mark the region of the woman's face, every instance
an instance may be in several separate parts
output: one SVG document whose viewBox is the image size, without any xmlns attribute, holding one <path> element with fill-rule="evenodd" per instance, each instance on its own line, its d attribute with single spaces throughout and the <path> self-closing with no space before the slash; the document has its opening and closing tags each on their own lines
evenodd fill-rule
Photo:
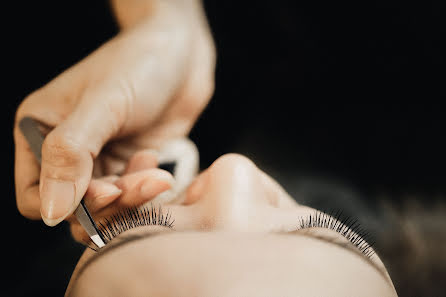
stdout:
<svg viewBox="0 0 446 297">
<path fill-rule="evenodd" d="M 298 204 L 272 179 L 258 168 L 248 159 L 239 155 L 229 154 L 221 157 L 199 175 L 183 194 L 183 203 L 163 205 L 164 215 L 168 209 L 174 220 L 174 227 L 156 226 L 137 227 L 120 234 L 98 253 L 87 249 L 76 266 L 67 291 L 67 296 L 332 296 L 396 296 L 396 292 L 384 266 L 376 254 L 368 257 L 340 233 L 324 226 L 318 227 L 300 228 L 299 219 L 309 217 L 316 210 Z"/>
</svg>

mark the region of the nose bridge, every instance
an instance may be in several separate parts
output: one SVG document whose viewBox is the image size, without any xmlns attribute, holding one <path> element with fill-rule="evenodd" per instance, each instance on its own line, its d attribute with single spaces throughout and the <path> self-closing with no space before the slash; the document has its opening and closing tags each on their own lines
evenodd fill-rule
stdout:
<svg viewBox="0 0 446 297">
<path fill-rule="evenodd" d="M 261 195 L 265 195 L 259 175 L 259 171 L 252 161 L 244 157 L 237 155 L 229 155 L 221 158 L 214 162 L 209 171 L 208 189 L 205 200 L 206 210 L 208 218 L 212 220 L 212 224 L 214 228 L 219 229 L 245 230 L 250 229 L 253 222 L 252 218 L 256 210 L 264 199 Z"/>
</svg>

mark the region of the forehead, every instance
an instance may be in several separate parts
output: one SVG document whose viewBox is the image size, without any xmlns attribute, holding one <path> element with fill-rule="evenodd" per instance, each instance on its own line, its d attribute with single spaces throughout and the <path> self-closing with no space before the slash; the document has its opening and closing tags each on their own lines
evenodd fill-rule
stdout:
<svg viewBox="0 0 446 297">
<path fill-rule="evenodd" d="M 217 292 L 221 293 L 236 289 L 238 295 L 249 296 L 261 296 L 253 291 L 265 293 L 265 296 L 276 296 L 281 291 L 284 297 L 298 292 L 302 294 L 335 296 L 348 293 L 343 289 L 355 287 L 373 292 L 379 297 L 384 291 L 391 292 L 389 285 L 382 279 L 378 273 L 358 257 L 340 249 L 332 248 L 324 243 L 298 236 L 215 233 L 175 233 L 146 239 L 126 245 L 104 256 L 86 269 L 77 282 L 78 292 L 82 289 L 89 291 L 91 287 L 104 290 L 97 296 L 113 296 L 118 291 L 125 295 L 152 294 L 158 296 L 166 294 L 173 295 L 194 295 L 213 296 Z M 332 291 L 335 286 L 339 292 Z"/>
</svg>

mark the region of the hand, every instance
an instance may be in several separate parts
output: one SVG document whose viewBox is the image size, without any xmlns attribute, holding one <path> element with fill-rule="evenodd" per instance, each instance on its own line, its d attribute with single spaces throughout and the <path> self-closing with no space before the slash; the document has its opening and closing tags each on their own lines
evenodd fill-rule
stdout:
<svg viewBox="0 0 446 297">
<path fill-rule="evenodd" d="M 83 199 L 86 206 L 98 225 L 105 222 L 103 219 L 115 215 L 123 209 L 148 203 L 152 204 L 156 207 L 162 203 L 164 205 L 169 203 L 180 204 L 184 201 L 186 189 L 198 173 L 199 161 L 198 151 L 194 143 L 186 138 L 179 138 L 167 142 L 159 151 L 143 150 L 136 152 L 129 160 L 124 171 L 121 176 L 111 175 L 95 179 L 91 182 Z M 66 218 L 70 223 L 71 233 L 74 239 L 84 244 L 91 241 L 86 232 L 73 215 Z M 159 164 L 174 163 L 173 170 L 174 177 L 168 172 L 158 168 Z M 111 183 L 119 189 L 117 192 L 110 188 Z"/>
<path fill-rule="evenodd" d="M 47 225 L 54 226 L 71 215 L 88 189 L 90 193 L 106 189 L 107 194 L 121 195 L 119 186 L 104 176 L 114 175 L 124 172 L 127 163 L 134 152 L 147 148 L 158 149 L 170 139 L 187 135 L 197 118 L 208 102 L 213 92 L 214 82 L 215 52 L 206 21 L 200 6 L 193 2 L 187 10 L 174 1 L 154 1 L 149 15 L 130 26 L 90 55 L 26 98 L 17 110 L 14 135 L 16 153 L 15 162 L 15 174 L 17 206 L 21 214 L 32 219 L 43 219 Z M 54 128 L 46 136 L 42 149 L 42 164 L 40 168 L 17 124 L 23 116 L 30 116 Z"/>
</svg>

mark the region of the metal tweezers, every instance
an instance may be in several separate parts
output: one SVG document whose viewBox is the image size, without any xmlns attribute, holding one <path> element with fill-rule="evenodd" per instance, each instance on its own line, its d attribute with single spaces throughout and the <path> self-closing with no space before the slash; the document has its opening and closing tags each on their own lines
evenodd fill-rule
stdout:
<svg viewBox="0 0 446 297">
<path fill-rule="evenodd" d="M 42 145 L 44 140 L 44 136 L 40 129 L 39 130 L 39 125 L 45 125 L 34 119 L 30 117 L 25 117 L 20 121 L 19 126 L 22 132 L 29 144 L 31 150 L 34 154 L 40 165 L 41 163 L 41 155 Z M 89 212 L 85 204 L 83 198 L 74 213 L 78 220 L 89 236 L 94 244 L 99 248 L 105 247 L 105 241 L 98 229 L 98 228 L 92 217 Z"/>
</svg>

